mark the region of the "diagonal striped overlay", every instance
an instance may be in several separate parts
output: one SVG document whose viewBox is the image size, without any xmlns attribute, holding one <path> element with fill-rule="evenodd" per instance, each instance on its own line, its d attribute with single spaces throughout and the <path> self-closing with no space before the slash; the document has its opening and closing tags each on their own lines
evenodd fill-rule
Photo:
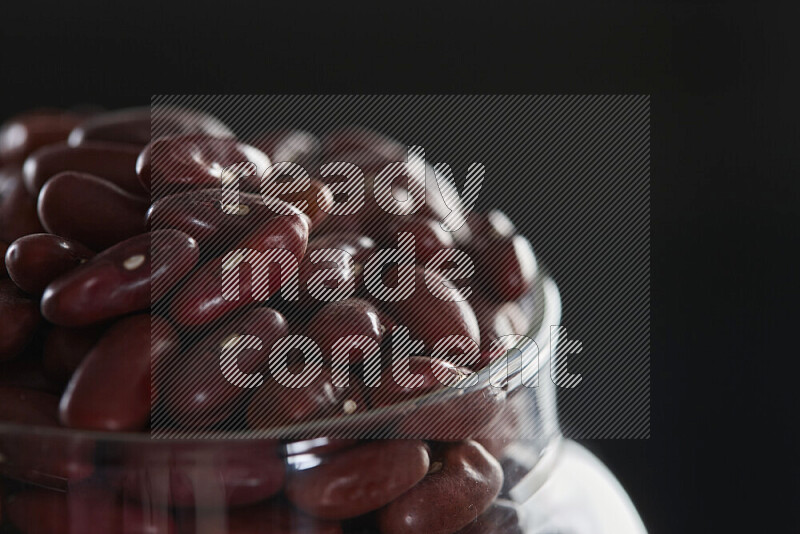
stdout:
<svg viewBox="0 0 800 534">
<path fill-rule="evenodd" d="M 648 95 L 161 95 L 152 97 L 152 138 L 158 138 L 172 108 L 189 108 L 212 115 L 231 128 L 240 140 L 271 131 L 298 129 L 321 135 L 336 129 L 356 125 L 375 129 L 408 145 L 424 146 L 426 163 L 448 162 L 460 188 L 471 164 L 479 161 L 487 171 L 476 205 L 481 209 L 499 208 L 510 216 L 520 232 L 532 242 L 539 263 L 559 288 L 561 313 L 556 324 L 541 324 L 539 387 L 524 405 L 539 417 L 518 426 L 515 437 L 538 439 L 556 425 L 556 417 L 542 397 L 556 392 L 560 430 L 571 438 L 649 438 L 650 380 L 650 100 Z M 157 403 L 150 423 L 155 437 L 203 437 L 231 429 L 223 423 L 212 428 L 178 429 Z M 188 359 L 153 373 L 179 375 L 188 382 L 197 379 L 201 371 L 188 363 Z M 340 437 L 394 437 L 355 425 Z M 200 328 L 183 335 L 182 344 L 190 347 L 208 332 Z M 456 409 L 436 412 L 443 421 L 464 415 Z M 484 438 L 502 431 L 500 423 L 483 427 Z M 415 428 L 418 437 L 438 437 L 431 428 Z M 154 305 L 153 313 L 169 315 L 161 303 Z M 558 336 L 557 352 L 549 355 L 553 335 Z M 167 187 L 154 192 L 160 197 L 174 192 Z M 332 435 L 335 425 L 321 428 Z M 226 420 L 226 412 L 210 419 Z"/>
</svg>

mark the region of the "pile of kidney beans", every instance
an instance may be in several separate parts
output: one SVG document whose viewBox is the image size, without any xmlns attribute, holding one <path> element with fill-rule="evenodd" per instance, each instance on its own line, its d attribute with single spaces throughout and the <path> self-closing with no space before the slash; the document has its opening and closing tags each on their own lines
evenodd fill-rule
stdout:
<svg viewBox="0 0 800 534">
<path fill-rule="evenodd" d="M 114 112 L 43 110 L 13 116 L 0 129 L 0 270 L 0 423 L 114 432 L 148 432 L 158 422 L 170 430 L 261 429 L 333 417 L 345 424 L 349 416 L 412 398 L 439 386 L 433 371 L 460 378 L 471 370 L 430 356 L 434 342 L 448 335 L 466 335 L 481 347 L 480 368 L 497 356 L 490 341 L 508 334 L 526 334 L 529 324 L 516 301 L 529 290 L 536 272 L 531 247 L 501 212 L 472 213 L 465 227 L 451 235 L 438 226 L 446 209 L 434 193 L 419 213 L 401 218 L 383 213 L 367 193 L 364 209 L 352 217 L 326 214 L 337 200 L 333 183 L 313 174 L 324 161 L 351 161 L 362 167 L 369 181 L 387 162 L 406 161 L 406 146 L 374 132 L 348 127 L 320 137 L 291 129 L 240 140 L 219 120 L 194 110 L 174 109 L 154 125 L 149 107 Z M 299 440 L 161 441 L 119 440 L 116 447 L 64 432 L 45 437 L 0 430 L 0 518 L 24 534 L 74 532 L 199 532 L 262 533 L 521 533 L 514 504 L 501 498 L 503 442 L 475 434 L 485 404 L 504 400 L 482 398 L 464 411 L 427 413 L 392 421 L 391 439 L 328 439 L 310 455 Z M 363 335 L 388 348 L 396 325 L 404 325 L 416 341 L 410 370 L 425 377 L 422 389 L 398 387 L 387 377 L 374 392 L 353 379 L 351 388 L 332 388 L 330 371 L 303 389 L 284 388 L 269 379 L 259 388 L 232 388 L 219 371 L 219 348 L 245 334 L 258 335 L 266 349 L 290 333 L 311 337 L 328 358 L 340 336 Z M 299 257 L 300 299 L 282 297 L 279 277 L 270 277 L 266 300 L 253 298 L 249 276 L 242 274 L 239 300 L 222 299 L 219 275 L 227 249 L 281 247 Z M 246 160 L 298 162 L 312 174 L 307 192 L 278 194 L 265 202 L 256 184 L 244 183 L 237 214 L 222 213 L 219 167 Z M 406 301 L 382 302 L 363 288 L 363 263 L 380 248 L 396 246 L 400 230 L 415 234 L 417 290 Z M 457 247 L 467 250 L 476 265 L 468 300 L 439 301 L 425 289 L 423 266 L 438 250 Z M 323 287 L 335 288 L 348 279 L 355 285 L 355 295 L 337 302 L 320 302 L 304 291 L 319 269 L 307 259 L 313 250 L 345 250 L 355 261 L 335 253 L 327 257 Z M 248 350 L 239 354 L 238 367 L 247 374 L 264 369 L 266 351 Z M 447 434 L 434 440 L 413 430 L 425 418 Z M 154 494 L 169 503 L 164 511 L 145 504 Z M 222 495 L 204 489 L 203 476 L 222 487 Z M 166 476 L 164 493 L 147 477 Z M 312 466 L 297 466 L 300 458 L 317 458 Z M 353 345 L 352 360 L 358 374 L 359 352 Z M 306 200 L 302 211 L 285 203 Z M 164 135 L 151 140 L 151 130 Z"/>
</svg>

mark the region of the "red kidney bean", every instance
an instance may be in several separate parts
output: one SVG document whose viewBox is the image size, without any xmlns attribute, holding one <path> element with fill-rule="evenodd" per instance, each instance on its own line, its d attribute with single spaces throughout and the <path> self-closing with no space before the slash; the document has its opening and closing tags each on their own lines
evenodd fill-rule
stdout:
<svg viewBox="0 0 800 534">
<path fill-rule="evenodd" d="M 453 248 L 455 243 L 452 234 L 443 230 L 439 221 L 422 217 L 412 216 L 398 216 L 390 221 L 388 231 L 383 234 L 381 241 L 387 246 L 396 247 L 399 233 L 403 232 L 413 234 L 415 241 L 415 262 L 421 265 L 425 264 L 440 250 Z"/>
<path fill-rule="evenodd" d="M 513 502 L 505 500 L 498 499 L 482 514 L 473 522 L 456 533 L 459 534 L 525 534 L 521 526 L 517 508 Z"/>
<path fill-rule="evenodd" d="M 208 262 L 198 269 L 178 291 L 170 306 L 170 314 L 180 325 L 187 326 L 206 324 L 255 301 L 257 296 L 251 291 L 253 279 L 249 273 L 241 273 L 243 269 L 232 264 L 232 268 L 239 269 L 238 300 L 227 300 L 223 295 L 223 263 L 224 256 L 220 256 Z M 244 239 L 232 250 L 253 250 L 263 253 L 279 249 L 283 249 L 296 258 L 298 264 L 302 260 L 308 241 L 308 219 L 303 215 L 289 215 L 275 218 L 260 226 Z M 296 273 L 296 264 L 292 263 L 285 269 L 268 268 L 265 260 L 253 260 L 249 267 L 250 272 L 259 272 L 263 276 L 267 271 L 271 271 L 266 287 L 261 286 L 265 298 L 275 293 L 280 289 L 282 280 L 287 280 Z"/>
<path fill-rule="evenodd" d="M 290 501 L 302 511 L 323 519 L 345 519 L 359 516 L 385 506 L 411 489 L 425 477 L 429 467 L 429 456 L 427 448 L 422 441 L 385 440 L 368 443 L 346 450 L 327 458 L 319 466 L 289 473 L 285 492 Z M 422 529 L 414 532 L 430 532 Z"/>
<path fill-rule="evenodd" d="M 52 486 L 63 485 L 66 480 L 78 480 L 86 478 L 93 473 L 92 455 L 94 450 L 93 442 L 78 436 L 22 434 L 0 436 L 0 453 L 4 458 L 4 462 L 0 463 L 0 473 L 24 480 Z M 47 427 L 58 427 L 58 397 L 46 392 L 16 387 L 0 387 L 0 422 Z"/>
<path fill-rule="evenodd" d="M 157 137 L 186 134 L 205 134 L 213 137 L 228 138 L 234 137 L 234 133 L 218 119 L 199 111 L 174 107 L 156 106 L 117 110 L 92 116 L 75 127 L 69 135 L 69 145 L 76 146 L 95 141 L 101 141 L 130 144 L 142 147 L 151 141 L 151 131 Z"/>
<path fill-rule="evenodd" d="M 8 503 L 8 518 L 24 534 L 83 534 L 87 533 L 120 534 L 175 534 L 175 525 L 169 516 L 152 509 L 145 509 L 129 503 L 119 503 L 111 492 L 95 483 L 83 483 L 69 488 L 66 494 L 42 490 L 26 490 L 11 497 Z"/>
<path fill-rule="evenodd" d="M 452 335 L 464 336 L 480 344 L 480 333 L 476 317 L 471 307 L 458 290 L 442 285 L 443 279 L 434 272 L 427 273 L 433 287 L 437 286 L 447 293 L 447 298 L 460 300 L 443 300 L 431 293 L 426 282 L 426 269 L 418 265 L 415 269 L 415 283 L 413 293 L 405 300 L 394 302 L 384 302 L 374 297 L 369 298 L 378 308 L 386 310 L 400 325 L 407 327 L 412 338 L 423 341 L 427 350 L 432 350 L 439 340 Z M 392 279 L 396 280 L 397 270 L 392 267 L 383 278 L 389 286 Z"/>
<path fill-rule="evenodd" d="M 228 440 L 219 441 L 149 442 L 145 446 L 126 444 L 119 464 L 110 466 L 109 478 L 121 489 L 126 499 L 146 501 L 156 498 L 178 507 L 214 508 L 224 504 L 231 506 L 242 506 L 266 500 L 278 493 L 283 488 L 286 467 L 278 452 L 279 442 L 272 440 Z M 165 483 L 164 495 L 154 493 L 154 484 L 160 484 Z"/>
<path fill-rule="evenodd" d="M 107 320 L 111 318 L 146 309 L 170 290 L 196 265 L 199 255 L 197 244 L 190 236 L 174 230 L 160 230 L 130 238 L 102 252 L 90 260 L 49 284 L 42 297 L 41 308 L 45 317 L 53 323 L 64 326 L 85 326 Z"/>
<path fill-rule="evenodd" d="M 285 202 L 290 203 L 301 201 L 306 201 L 306 206 L 302 211 L 309 217 L 311 224 L 310 226 L 313 232 L 320 228 L 328 218 L 329 212 L 332 208 L 334 203 L 334 197 L 333 193 L 327 185 L 318 180 L 311 180 L 308 189 L 302 192 L 294 193 L 287 193 L 278 195 L 278 199 Z"/>
<path fill-rule="evenodd" d="M 36 205 L 36 198 L 30 195 L 23 184 L 21 170 L 17 167 L 0 167 L 0 239 L 9 243 L 21 237 L 29 234 L 43 232 L 44 230 L 39 220 Z"/>
<path fill-rule="evenodd" d="M 230 213 L 223 208 L 223 193 L 221 189 L 205 189 L 172 195 L 156 200 L 147 212 L 146 221 L 151 229 L 161 229 L 170 228 L 182 231 L 196 239 L 204 251 L 229 251 L 245 236 L 249 234 L 265 223 L 278 216 L 276 209 L 287 209 L 293 214 L 299 215 L 303 213 L 279 201 L 272 201 L 265 204 L 260 195 L 240 193 L 236 212 Z"/>
<path fill-rule="evenodd" d="M 361 384 L 350 382 L 347 387 L 337 387 L 333 385 L 330 372 L 325 370 L 312 382 L 301 387 L 291 387 L 285 386 L 270 377 L 255 393 L 251 399 L 247 411 L 248 428 L 255 430 L 262 430 L 293 425 L 318 419 L 348 416 L 363 411 L 367 408 Z M 349 429 L 345 419 L 329 432 L 346 435 Z M 311 436 L 301 432 L 285 437 L 295 439 L 316 437 L 319 431 L 311 431 Z"/>
<path fill-rule="evenodd" d="M 31 194 L 37 195 L 51 177 L 65 171 L 95 175 L 123 190 L 134 195 L 142 196 L 144 192 L 136 176 L 135 167 L 138 151 L 132 147 L 102 143 L 88 143 L 75 148 L 64 143 L 58 143 L 41 148 L 33 153 L 24 163 L 23 174 L 26 187 Z"/>
<path fill-rule="evenodd" d="M 515 300 L 519 298 L 531 288 L 537 273 L 537 264 L 530 241 L 520 235 L 516 235 L 510 238 L 500 238 L 478 241 L 472 249 L 473 256 L 476 260 L 476 273 L 481 286 L 488 289 L 483 293 L 492 300 L 499 301 Z"/>
<path fill-rule="evenodd" d="M 42 358 L 43 370 L 47 377 L 58 383 L 65 384 L 76 370 L 106 329 L 108 325 L 96 325 L 78 328 L 71 328 L 56 325 L 48 333 L 44 344 Z"/>
<path fill-rule="evenodd" d="M 5 263 L 9 271 L 10 276 L 18 286 L 26 292 L 32 294 L 41 294 L 49 283 L 59 276 L 80 265 L 90 258 L 94 256 L 93 252 L 80 243 L 51 234 L 33 234 L 20 238 L 12 243 L 5 255 Z"/>
<path fill-rule="evenodd" d="M 497 496 L 502 486 L 503 474 L 500 464 L 479 445 L 472 440 L 444 446 L 442 453 L 434 453 L 431 460 L 430 473 L 418 484 L 389 504 L 378 513 L 381 534 L 403 534 L 410 533 L 451 534 L 466 526 L 489 507 Z"/>
<path fill-rule="evenodd" d="M 66 238 L 75 240 L 94 250 L 102 250 L 123 240 L 146 231 L 145 215 L 149 205 L 148 201 L 131 195 L 110 183 L 92 175 L 70 172 L 65 172 L 52 177 L 41 190 L 38 200 L 38 214 L 43 225 L 49 232 Z"/>
<path fill-rule="evenodd" d="M 41 320 L 38 303 L 30 298 L 17 288 L 13 281 L 6 279 L 0 279 L 0 361 L 13 358 L 19 354 L 31 340 Z"/>
<path fill-rule="evenodd" d="M 255 506 L 231 511 L 228 518 L 228 534 L 294 534 L 298 533 L 311 534 L 342 534 L 343 530 L 339 522 L 319 520 L 296 511 L 282 503 L 267 503 Z"/>
<path fill-rule="evenodd" d="M 422 377 L 422 383 L 418 385 L 403 382 L 396 378 L 393 366 L 388 366 L 382 371 L 380 386 L 368 389 L 370 402 L 372 406 L 378 407 L 387 406 L 412 399 L 442 388 L 447 384 L 451 385 L 466 377 L 468 373 L 446 361 L 424 356 L 413 356 L 408 359 L 409 366 L 408 371 L 413 375 Z"/>
<path fill-rule="evenodd" d="M 321 146 L 319 139 L 311 133 L 299 130 L 286 130 L 262 134 L 248 141 L 248 143 L 267 154 L 272 162 L 293 162 L 302 166 L 311 174 L 317 170 Z"/>
<path fill-rule="evenodd" d="M 152 366 L 177 346 L 175 334 L 160 318 L 152 316 L 154 336 L 151 340 L 151 317 L 148 313 L 123 319 L 111 326 L 92 349 L 80 365 L 67 386 L 60 403 L 60 420 L 63 425 L 74 428 L 117 431 L 140 430 L 146 427 L 150 417 L 151 397 L 150 370 Z"/>
<path fill-rule="evenodd" d="M 0 160 L 11 163 L 21 164 L 28 155 L 40 147 L 66 140 L 69 133 L 76 124 L 85 119 L 84 115 L 61 110 L 44 109 L 18 115 L 5 122 L 0 129 Z"/>
<path fill-rule="evenodd" d="M 244 164 L 251 161 L 256 167 L 255 173 L 240 179 L 240 188 L 250 190 L 255 192 L 259 191 L 261 178 L 272 165 L 267 155 L 256 148 L 233 139 L 223 139 L 198 135 L 160 137 L 154 140 L 143 149 L 136 162 L 136 172 L 143 187 L 159 196 L 175 193 L 183 189 L 221 187 L 224 178 L 223 171 L 230 167 L 244 171 Z"/>
<path fill-rule="evenodd" d="M 236 355 L 236 365 L 241 373 L 252 374 L 266 369 L 272 344 L 288 332 L 288 326 L 284 317 L 277 311 L 267 308 L 257 308 L 246 312 L 226 321 L 206 336 L 189 350 L 192 357 L 188 362 L 183 353 L 175 353 L 159 367 L 155 380 L 159 388 L 164 391 L 167 409 L 173 420 L 185 428 L 205 428 L 231 417 L 242 399 L 253 390 L 236 384 L 228 380 L 222 370 L 223 348 L 233 349 L 238 343 L 246 343 L 244 336 L 255 336 L 260 340 L 262 348 L 258 350 L 253 348 L 244 349 Z"/>
<path fill-rule="evenodd" d="M 380 317 L 376 308 L 366 301 L 354 298 L 350 298 L 343 301 L 329 303 L 324 306 L 314 316 L 307 329 L 306 334 L 309 338 L 315 341 L 322 351 L 323 356 L 329 362 L 333 355 L 335 346 L 340 339 L 349 336 L 362 336 L 375 341 L 379 346 L 386 328 L 380 322 Z M 356 340 L 348 343 L 341 344 L 336 348 L 343 354 L 348 354 L 351 363 L 359 362 L 369 355 L 358 349 L 360 341 Z"/>
</svg>

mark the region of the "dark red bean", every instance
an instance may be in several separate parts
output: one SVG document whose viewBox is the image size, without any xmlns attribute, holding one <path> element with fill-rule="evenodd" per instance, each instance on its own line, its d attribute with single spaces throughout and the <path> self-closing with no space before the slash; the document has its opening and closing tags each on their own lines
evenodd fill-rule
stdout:
<svg viewBox="0 0 800 534">
<path fill-rule="evenodd" d="M 19 354 L 31 340 L 41 320 L 38 303 L 23 293 L 10 279 L 0 279 L 0 361 L 13 358 Z"/>
<path fill-rule="evenodd" d="M 44 344 L 42 358 L 43 370 L 46 376 L 58 383 L 65 384 L 77 369 L 106 329 L 108 325 L 99 325 L 77 328 L 62 327 L 56 325 L 48 333 Z"/>
<path fill-rule="evenodd" d="M 378 513 L 381 534 L 416 534 L 422 532 L 433 534 L 451 534 L 466 526 L 489 507 L 497 496 L 502 486 L 503 474 L 500 464 L 479 445 L 472 440 L 446 446 L 440 454 L 434 454 L 431 460 L 430 473 L 418 484 L 389 504 Z"/>
<path fill-rule="evenodd" d="M 236 211 L 232 212 L 223 207 L 223 193 L 221 189 L 202 189 L 168 196 L 155 201 L 147 212 L 146 222 L 152 230 L 169 228 L 179 230 L 195 238 L 203 251 L 219 251 L 228 252 L 243 238 L 268 221 L 277 217 L 276 210 L 285 209 L 296 215 L 303 213 L 276 200 L 265 204 L 260 195 L 241 193 Z"/>
<path fill-rule="evenodd" d="M 311 229 L 314 231 L 323 226 L 334 203 L 334 197 L 333 193 L 326 184 L 318 180 L 311 180 L 307 190 L 297 193 L 289 193 L 277 195 L 280 200 L 289 203 L 296 203 L 302 201 L 306 202 L 303 212 L 308 216 L 311 222 Z"/>
<path fill-rule="evenodd" d="M 284 317 L 277 311 L 267 308 L 258 308 L 246 312 L 226 321 L 192 347 L 188 352 L 193 355 L 188 365 L 184 353 L 177 353 L 166 359 L 159 368 L 155 380 L 161 390 L 165 391 L 165 402 L 168 411 L 173 420 L 185 428 L 206 428 L 228 418 L 233 414 L 239 403 L 252 389 L 230 382 L 222 370 L 223 348 L 234 349 L 238 343 L 246 343 L 244 336 L 256 336 L 260 341 L 262 349 L 244 348 L 237 353 L 236 365 L 240 373 L 252 374 L 266 369 L 272 344 L 278 339 L 288 333 L 288 325 Z"/>
<path fill-rule="evenodd" d="M 37 208 L 37 199 L 29 194 L 22 179 L 21 169 L 17 167 L 0 167 L 0 239 L 9 243 L 23 236 L 44 231 L 38 217 Z"/>
<path fill-rule="evenodd" d="M 392 219 L 386 232 L 380 240 L 387 246 L 396 247 L 399 233 L 403 232 L 413 234 L 415 242 L 415 262 L 421 265 L 425 264 L 440 250 L 453 248 L 455 243 L 452 235 L 442 229 L 439 221 L 415 216 L 399 216 Z"/>
<path fill-rule="evenodd" d="M 531 288 L 537 273 L 537 264 L 530 241 L 520 235 L 516 235 L 510 238 L 500 238 L 478 241 L 471 251 L 476 261 L 476 274 L 481 286 L 488 289 L 483 293 L 493 301 L 508 301 L 518 299 Z"/>
<path fill-rule="evenodd" d="M 339 522 L 319 520 L 301 513 L 282 503 L 266 503 L 261 505 L 231 511 L 228 518 L 228 534 L 295 534 L 299 533 L 310 534 L 342 534 L 343 530 Z"/>
<path fill-rule="evenodd" d="M 155 498 L 164 500 L 164 504 L 180 507 L 217 508 L 223 505 L 242 506 L 266 500 L 278 493 L 282 489 L 285 478 L 285 465 L 278 453 L 279 442 L 272 440 L 253 440 L 219 440 L 171 442 L 150 441 L 143 446 L 132 444 L 126 445 L 119 464 L 110 466 L 109 477 L 123 492 L 124 498 L 146 502 Z M 153 481 L 164 481 L 163 494 L 154 494 Z"/>
<path fill-rule="evenodd" d="M 27 156 L 40 147 L 66 140 L 69 133 L 76 124 L 85 119 L 84 115 L 61 110 L 39 110 L 18 115 L 5 122 L 0 129 L 0 160 L 9 163 L 21 164 Z"/>
<path fill-rule="evenodd" d="M 339 342 L 340 339 L 350 336 L 363 336 L 374 341 L 379 346 L 386 328 L 380 322 L 380 317 L 376 308 L 366 301 L 354 298 L 350 298 L 343 301 L 329 303 L 322 307 L 319 312 L 315 314 L 305 334 L 317 343 L 327 361 L 331 361 L 334 354 L 334 347 L 339 354 L 348 354 L 350 363 L 358 363 L 370 355 L 359 349 L 363 342 L 355 339 L 350 342 Z"/>
<path fill-rule="evenodd" d="M 23 172 L 26 187 L 32 195 L 37 195 L 51 177 L 62 172 L 68 171 L 95 175 L 129 193 L 141 196 L 144 192 L 136 177 L 135 166 L 138 152 L 135 148 L 122 145 L 99 143 L 88 143 L 75 148 L 63 143 L 58 143 L 41 148 L 33 153 L 25 162 Z"/>
<path fill-rule="evenodd" d="M 407 492 L 424 478 L 429 468 L 429 456 L 427 448 L 422 441 L 384 440 L 369 443 L 334 454 L 318 466 L 289 473 L 285 492 L 290 501 L 302 511 L 324 519 L 343 519 L 356 517 L 381 508 Z M 430 532 L 423 530 L 418 530 L 414 532 Z"/>
<path fill-rule="evenodd" d="M 142 147 L 151 141 L 151 131 L 157 137 L 186 134 L 203 134 L 215 137 L 225 138 L 234 137 L 230 129 L 217 119 L 207 114 L 198 111 L 173 107 L 155 106 L 119 110 L 95 115 L 77 125 L 69 135 L 69 144 L 73 146 L 81 145 L 93 141 L 101 141 L 130 144 Z"/>
<path fill-rule="evenodd" d="M 517 507 L 513 502 L 500 499 L 493 503 L 490 507 L 473 522 L 461 530 L 456 534 L 525 534 L 520 524 L 520 520 Z"/>
<path fill-rule="evenodd" d="M 191 189 L 221 187 L 224 178 L 223 171 L 229 168 L 237 169 L 243 172 L 245 163 L 250 162 L 255 165 L 255 173 L 241 177 L 240 188 L 258 192 L 261 178 L 271 166 L 269 158 L 260 150 L 233 139 L 225 139 L 196 135 L 162 137 L 154 140 L 143 149 L 136 163 L 136 172 L 143 187 L 158 196 L 175 193 L 187 188 Z"/>
<path fill-rule="evenodd" d="M 140 430 L 146 426 L 150 418 L 151 396 L 150 372 L 153 365 L 177 346 L 175 335 L 168 326 L 163 326 L 163 320 L 153 316 L 153 333 L 157 336 L 151 339 L 151 317 L 148 313 L 119 320 L 105 333 L 82 362 L 68 384 L 60 403 L 60 420 L 63 425 L 74 428 L 117 431 Z"/>
<path fill-rule="evenodd" d="M 321 144 L 318 138 L 311 133 L 299 130 L 283 130 L 260 135 L 248 141 L 249 144 L 266 153 L 272 162 L 294 162 L 304 167 L 309 174 L 316 172 L 321 148 Z"/>
<path fill-rule="evenodd" d="M 94 250 L 101 250 L 133 236 L 146 232 L 145 215 L 149 205 L 148 201 L 129 194 L 109 182 L 92 175 L 70 172 L 65 172 L 52 177 L 40 191 L 37 208 L 40 220 L 48 232 L 77 241 Z"/>
<path fill-rule="evenodd" d="M 197 244 L 190 236 L 174 230 L 160 230 L 130 238 L 106 250 L 48 285 L 42 298 L 41 307 L 43 315 L 53 323 L 64 326 L 84 326 L 104 321 L 119 316 L 146 309 L 170 290 L 196 265 L 199 255 Z"/>
<path fill-rule="evenodd" d="M 373 296 L 368 299 L 379 308 L 386 310 L 397 323 L 408 328 L 412 338 L 423 341 L 427 350 L 432 350 L 438 341 L 448 336 L 464 336 L 473 340 L 476 344 L 480 344 L 480 333 L 476 317 L 471 307 L 463 298 L 458 290 L 443 285 L 443 278 L 435 272 L 427 272 L 432 287 L 440 287 L 446 294 L 447 298 L 461 300 L 443 300 L 432 294 L 426 281 L 426 269 L 418 265 L 415 269 L 414 292 L 403 301 L 385 302 Z M 397 269 L 393 268 L 388 271 L 384 279 L 388 287 L 394 279 L 396 285 Z"/>
<path fill-rule="evenodd" d="M 447 385 L 453 385 L 467 376 L 466 372 L 448 362 L 425 356 L 413 356 L 408 359 L 408 372 L 415 376 L 420 376 L 422 379 L 420 384 L 403 382 L 401 377 L 397 376 L 393 366 L 387 366 L 381 374 L 380 386 L 368 389 L 371 405 L 377 407 L 386 406 L 406 401 L 440 389 Z"/>
<path fill-rule="evenodd" d="M 43 490 L 26 490 L 11 497 L 8 503 L 8 518 L 24 534 L 66 534 L 89 533 L 118 534 L 174 534 L 176 527 L 169 516 L 151 508 L 145 509 L 130 503 L 119 503 L 112 492 L 96 483 L 87 483 L 71 486 L 66 494 Z"/>
<path fill-rule="evenodd" d="M 361 385 L 350 379 L 348 387 L 337 387 L 333 385 L 330 371 L 324 370 L 314 381 L 301 387 L 288 387 L 270 377 L 255 393 L 250 401 L 247 411 L 248 428 L 255 430 L 262 430 L 287 426 L 318 419 L 339 417 L 335 428 L 328 431 L 337 435 L 346 435 L 349 431 L 345 417 L 366 410 L 367 406 Z M 281 436 L 286 438 L 297 439 L 315 437 L 319 431 L 310 431 L 311 435 L 300 433 Z"/>
<path fill-rule="evenodd" d="M 51 487 L 62 486 L 67 480 L 71 481 L 85 479 L 93 473 L 92 457 L 95 445 L 89 440 L 79 436 L 57 435 L 42 436 L 34 434 L 21 433 L 0 436 L 0 453 L 5 458 L 0 464 L 0 473 L 11 477 L 46 485 Z M 47 427 L 58 427 L 58 397 L 49 393 L 16 387 L 0 387 L 0 422 Z"/>
<path fill-rule="evenodd" d="M 9 271 L 9 275 L 20 288 L 31 294 L 41 294 L 50 282 L 94 256 L 93 252 L 80 243 L 51 234 L 33 234 L 20 238 L 12 243 L 5 255 L 5 263 Z"/>
<path fill-rule="evenodd" d="M 217 257 L 199 268 L 178 291 L 170 306 L 170 314 L 180 324 L 186 326 L 206 324 L 255 301 L 258 296 L 265 299 L 280 290 L 282 281 L 287 280 L 296 273 L 305 252 L 308 240 L 308 219 L 303 215 L 292 215 L 274 218 L 256 229 L 230 251 L 251 250 L 266 253 L 283 249 L 296 258 L 296 262 L 290 262 L 286 269 L 277 269 L 277 260 L 271 258 L 275 263 L 271 268 L 269 259 L 253 259 L 247 272 L 233 262 L 223 265 L 224 256 Z M 227 300 L 223 294 L 223 267 L 239 269 L 238 299 Z M 258 287 L 262 293 L 251 292 L 253 279 L 251 272 L 256 272 L 261 275 L 255 281 L 263 283 Z M 262 278 L 270 271 L 267 284 Z"/>
</svg>

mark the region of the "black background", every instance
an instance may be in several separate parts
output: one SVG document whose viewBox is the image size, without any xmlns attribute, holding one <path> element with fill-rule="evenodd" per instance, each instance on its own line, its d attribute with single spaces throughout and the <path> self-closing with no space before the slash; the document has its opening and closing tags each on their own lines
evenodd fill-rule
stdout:
<svg viewBox="0 0 800 534">
<path fill-rule="evenodd" d="M 783 341 L 795 327 L 797 226 L 800 209 L 798 181 L 797 45 L 791 37 L 800 19 L 800 9 L 794 1 L 770 6 L 707 2 L 651 3 L 561 2 L 546 6 L 531 2 L 427 5 L 331 2 L 263 5 L 232 0 L 152 7 L 130 2 L 42 3 L 26 8 L 4 4 L 0 16 L 0 117 L 32 107 L 96 103 L 108 107 L 147 104 L 154 93 L 492 93 L 537 94 L 608 93 L 652 94 L 652 384 L 650 440 L 586 442 L 618 475 L 653 532 L 737 532 L 796 531 L 800 479 L 795 466 L 796 402 L 791 363 L 798 352 Z"/>
</svg>

